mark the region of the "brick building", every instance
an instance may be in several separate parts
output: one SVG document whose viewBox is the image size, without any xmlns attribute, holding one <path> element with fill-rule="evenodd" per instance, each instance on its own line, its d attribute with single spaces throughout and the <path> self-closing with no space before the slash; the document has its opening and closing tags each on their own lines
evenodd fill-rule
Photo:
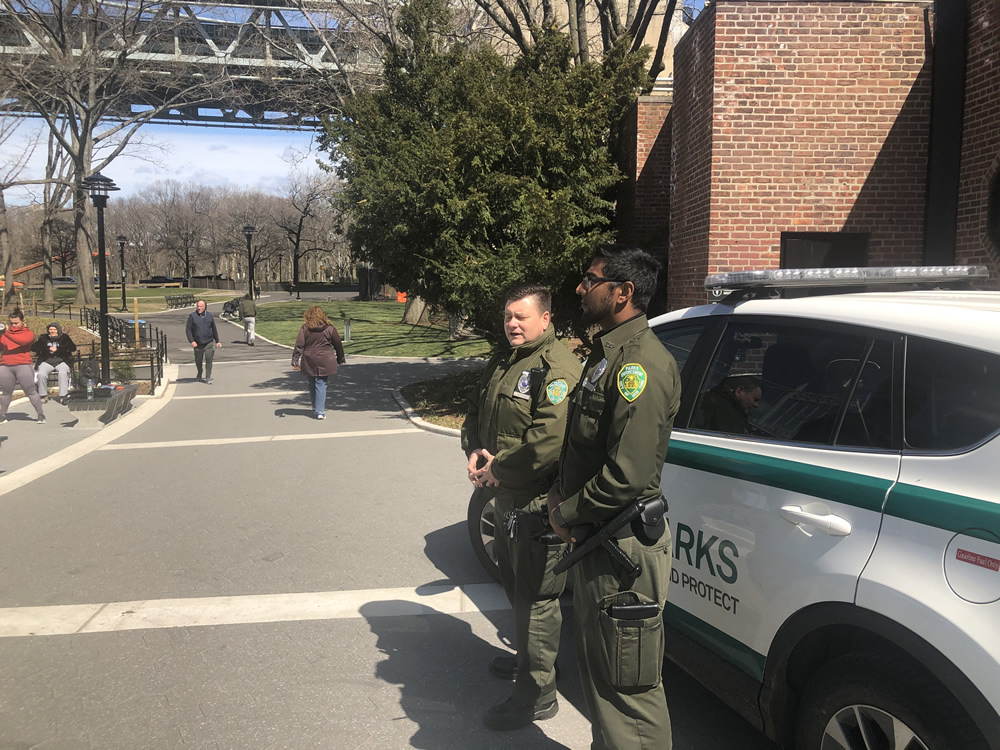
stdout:
<svg viewBox="0 0 1000 750">
<path fill-rule="evenodd" d="M 621 240 L 639 243 L 665 257 L 669 268 L 666 301 L 670 309 L 704 302 L 702 282 L 708 272 L 747 268 L 938 263 L 983 263 L 1000 279 L 1000 28 L 999 0 L 891 0 L 880 2 L 820 1 L 716 0 L 699 15 L 675 51 L 673 102 L 641 98 L 634 112 L 636 149 L 625 157 L 630 178 L 620 202 Z"/>
</svg>

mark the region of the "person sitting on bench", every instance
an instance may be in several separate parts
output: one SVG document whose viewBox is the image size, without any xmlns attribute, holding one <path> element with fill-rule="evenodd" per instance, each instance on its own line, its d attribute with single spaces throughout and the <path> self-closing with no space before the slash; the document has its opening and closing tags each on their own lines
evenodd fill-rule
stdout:
<svg viewBox="0 0 1000 750">
<path fill-rule="evenodd" d="M 69 335 L 63 332 L 59 323 L 53 321 L 47 325 L 45 333 L 41 334 L 31 347 L 36 358 L 35 365 L 37 389 L 40 396 L 44 399 L 48 393 L 48 377 L 53 370 L 57 372 L 58 384 L 58 399 L 64 403 L 69 394 L 72 357 L 77 348 Z"/>
</svg>

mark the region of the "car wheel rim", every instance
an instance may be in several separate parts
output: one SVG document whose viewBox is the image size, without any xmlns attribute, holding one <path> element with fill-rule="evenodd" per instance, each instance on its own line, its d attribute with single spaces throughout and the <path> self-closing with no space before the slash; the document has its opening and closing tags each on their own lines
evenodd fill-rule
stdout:
<svg viewBox="0 0 1000 750">
<path fill-rule="evenodd" d="M 928 750 L 927 746 L 912 729 L 897 717 L 877 707 L 866 705 L 852 705 L 839 710 L 830 720 L 825 728 L 820 750 Z"/>
<path fill-rule="evenodd" d="M 484 505 L 480 515 L 480 519 L 479 528 L 483 547 L 486 553 L 492 562 L 496 564 L 497 560 L 495 546 L 495 507 L 494 500 L 491 499 Z"/>
</svg>

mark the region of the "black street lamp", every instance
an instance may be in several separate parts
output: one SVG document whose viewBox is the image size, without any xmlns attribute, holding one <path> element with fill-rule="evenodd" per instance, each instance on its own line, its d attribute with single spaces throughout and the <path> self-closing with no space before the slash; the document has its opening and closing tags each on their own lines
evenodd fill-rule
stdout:
<svg viewBox="0 0 1000 750">
<path fill-rule="evenodd" d="M 101 380 L 106 386 L 110 381 L 110 359 L 108 317 L 107 278 L 104 217 L 109 192 L 119 190 L 112 180 L 102 175 L 98 172 L 82 180 L 82 186 L 89 194 L 97 210 L 98 244 L 98 261 L 100 305 L 99 331 L 101 339 Z"/>
<path fill-rule="evenodd" d="M 121 284 L 122 300 L 121 312 L 128 312 L 126 297 L 126 289 L 125 250 L 125 246 L 128 241 L 127 237 L 123 235 L 118 235 L 117 240 L 119 245 L 120 253 Z"/>
<path fill-rule="evenodd" d="M 258 231 L 255 226 L 247 224 L 242 228 L 246 239 L 246 243 L 248 259 L 248 282 L 250 299 L 254 299 L 254 266 L 251 245 L 253 236 Z"/>
</svg>

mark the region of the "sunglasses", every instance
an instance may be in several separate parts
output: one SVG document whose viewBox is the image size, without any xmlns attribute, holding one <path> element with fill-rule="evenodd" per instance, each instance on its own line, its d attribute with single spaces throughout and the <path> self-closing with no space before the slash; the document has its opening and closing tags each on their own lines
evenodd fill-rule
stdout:
<svg viewBox="0 0 1000 750">
<path fill-rule="evenodd" d="M 600 284 L 606 282 L 619 284 L 624 282 L 627 280 L 596 276 L 591 273 L 585 273 L 580 284 L 583 289 L 587 291 Z"/>
</svg>

